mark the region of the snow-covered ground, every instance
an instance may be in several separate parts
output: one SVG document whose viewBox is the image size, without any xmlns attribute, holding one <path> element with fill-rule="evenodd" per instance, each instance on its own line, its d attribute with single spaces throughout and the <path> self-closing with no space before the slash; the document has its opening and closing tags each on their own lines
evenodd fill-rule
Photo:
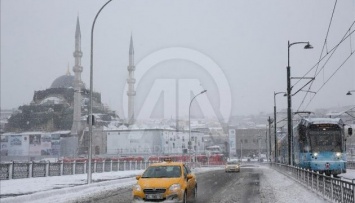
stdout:
<svg viewBox="0 0 355 203">
<path fill-rule="evenodd" d="M 111 190 L 119 188 L 131 186 L 136 182 L 135 176 L 142 173 L 144 170 L 137 170 L 133 171 L 126 171 L 99 173 L 94 173 L 92 177 L 93 183 L 89 185 L 86 184 L 87 174 L 51 177 L 4 180 L 0 182 L 0 193 L 2 197 L 0 200 L 1 203 L 5 203 L 9 202 L 13 203 L 20 202 L 54 202 L 58 203 L 65 202 L 74 202 L 76 200 L 91 194 L 99 193 L 105 190 Z M 272 194 L 275 198 L 271 202 L 324 202 L 324 200 L 294 181 L 266 166 L 262 166 L 261 169 L 264 170 L 265 183 L 261 183 L 261 191 Z M 221 167 L 211 167 L 207 168 L 200 168 L 192 169 L 196 173 L 201 173 L 213 170 L 221 170 Z M 348 170 L 348 173 L 341 176 L 351 179 L 355 179 L 355 170 Z M 107 181 L 97 182 L 101 180 L 109 180 Z"/>
</svg>

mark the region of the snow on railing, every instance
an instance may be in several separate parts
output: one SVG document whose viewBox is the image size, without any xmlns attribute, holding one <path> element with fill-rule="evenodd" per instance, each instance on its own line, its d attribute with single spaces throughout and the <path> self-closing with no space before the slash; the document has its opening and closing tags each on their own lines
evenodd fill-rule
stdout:
<svg viewBox="0 0 355 203">
<path fill-rule="evenodd" d="M 294 179 L 310 189 L 314 192 L 320 195 L 324 198 L 330 201 L 334 202 L 351 203 L 355 203 L 355 179 L 350 180 L 350 179 L 327 176 L 323 174 L 319 174 L 319 172 L 316 172 L 282 164 L 276 164 L 271 164 L 274 169 L 284 174 L 285 175 Z"/>
<path fill-rule="evenodd" d="M 70 175 L 79 174 L 83 174 L 87 173 L 88 165 L 87 161 L 81 162 L 74 161 L 72 162 L 66 162 L 60 161 L 62 162 L 18 162 L 0 163 L 0 180 L 18 179 L 25 178 L 39 177 L 56 176 Z M 136 161 L 118 161 L 110 160 L 96 161 L 96 160 L 92 162 L 91 168 L 93 173 L 98 173 L 118 171 L 136 170 L 140 170 L 144 169 L 148 166 L 154 162 Z"/>
</svg>

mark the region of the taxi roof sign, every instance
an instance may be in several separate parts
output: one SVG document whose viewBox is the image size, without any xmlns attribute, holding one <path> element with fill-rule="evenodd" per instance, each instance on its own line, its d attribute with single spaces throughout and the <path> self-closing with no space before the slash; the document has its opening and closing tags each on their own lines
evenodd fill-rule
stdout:
<svg viewBox="0 0 355 203">
<path fill-rule="evenodd" d="M 164 160 L 162 161 L 167 162 L 172 162 L 172 159 L 170 158 L 164 158 Z"/>
</svg>

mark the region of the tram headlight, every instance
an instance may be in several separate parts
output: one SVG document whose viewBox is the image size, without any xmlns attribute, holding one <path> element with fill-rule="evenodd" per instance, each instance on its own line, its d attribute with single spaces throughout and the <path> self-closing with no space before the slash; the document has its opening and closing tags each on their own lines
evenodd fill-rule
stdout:
<svg viewBox="0 0 355 203">
<path fill-rule="evenodd" d="M 316 157 L 318 156 L 318 152 L 314 152 L 313 156 Z"/>
<path fill-rule="evenodd" d="M 341 153 L 340 152 L 336 152 L 336 156 L 339 157 L 341 156 Z"/>
</svg>

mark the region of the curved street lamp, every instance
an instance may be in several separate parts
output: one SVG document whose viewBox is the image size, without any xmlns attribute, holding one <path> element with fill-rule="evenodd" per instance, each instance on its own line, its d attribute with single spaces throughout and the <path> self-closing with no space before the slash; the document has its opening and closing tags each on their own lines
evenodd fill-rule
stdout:
<svg viewBox="0 0 355 203">
<path fill-rule="evenodd" d="M 292 165 L 291 159 L 292 153 L 292 146 L 293 146 L 291 142 L 292 142 L 292 120 L 291 115 L 292 117 L 291 110 L 292 107 L 291 102 L 291 89 L 290 72 L 290 47 L 297 44 L 306 44 L 304 48 L 305 49 L 311 49 L 313 48 L 310 44 L 309 42 L 298 42 L 290 43 L 290 41 L 288 41 L 288 57 L 287 76 L 287 100 L 288 106 L 287 110 L 288 126 L 288 164 L 291 165 Z"/>
<path fill-rule="evenodd" d="M 351 90 L 347 92 L 346 95 L 352 95 L 351 92 L 355 92 L 355 90 Z"/>
<path fill-rule="evenodd" d="M 191 124 L 190 120 L 191 114 L 191 105 L 194 99 L 198 96 L 208 91 L 206 90 L 204 90 L 202 91 L 198 94 L 193 97 L 190 102 L 189 109 L 189 138 L 188 145 L 189 153 L 191 153 L 191 147 L 192 149 L 191 144 Z"/>
<path fill-rule="evenodd" d="M 93 101 L 92 97 L 93 95 L 93 36 L 95 23 L 98 16 L 105 6 L 113 0 L 109 0 L 103 5 L 97 13 L 95 17 L 92 25 L 91 34 L 91 44 L 90 63 L 90 100 L 89 117 L 91 118 L 93 117 L 92 112 Z M 88 160 L 88 165 L 87 180 L 87 184 L 90 184 L 92 181 L 91 160 L 92 162 L 92 131 L 93 119 L 89 119 L 89 133 Z"/>
</svg>

